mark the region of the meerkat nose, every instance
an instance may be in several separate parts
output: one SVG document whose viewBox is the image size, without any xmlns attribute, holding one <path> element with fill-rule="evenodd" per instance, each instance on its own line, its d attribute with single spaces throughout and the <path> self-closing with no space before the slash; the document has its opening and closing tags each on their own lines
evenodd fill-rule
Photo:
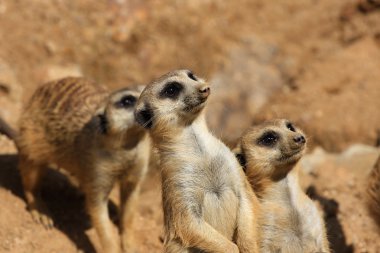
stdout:
<svg viewBox="0 0 380 253">
<path fill-rule="evenodd" d="M 207 98 L 209 96 L 210 92 L 210 87 L 208 86 L 203 86 L 205 87 L 201 87 L 199 90 L 199 93 L 203 96 L 201 97 Z"/>
<path fill-rule="evenodd" d="M 293 138 L 293 139 L 296 143 L 303 144 L 307 141 L 306 140 L 304 136 L 302 135 L 300 135 Z"/>
</svg>

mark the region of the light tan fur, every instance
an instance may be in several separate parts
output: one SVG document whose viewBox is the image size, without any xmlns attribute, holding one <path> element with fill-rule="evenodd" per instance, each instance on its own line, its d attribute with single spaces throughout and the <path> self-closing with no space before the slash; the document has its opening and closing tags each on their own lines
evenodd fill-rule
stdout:
<svg viewBox="0 0 380 253">
<path fill-rule="evenodd" d="M 81 78 L 67 78 L 48 83 L 39 87 L 31 98 L 22 114 L 20 121 L 20 130 L 16 142 L 19 149 L 19 166 L 28 206 L 34 219 L 47 227 L 53 226 L 53 221 L 39 193 L 41 179 L 50 164 L 64 169 L 78 180 L 80 188 L 85 194 L 87 208 L 105 253 L 115 253 L 121 251 L 118 236 L 114 234 L 114 228 L 108 216 L 108 209 L 107 205 L 109 194 L 116 181 L 120 180 L 121 211 L 120 226 L 122 247 L 130 252 L 133 246 L 133 235 L 129 232 L 132 225 L 135 206 L 141 183 L 146 173 L 149 156 L 150 145 L 149 138 L 145 130 L 136 123 L 133 113 L 134 104 L 127 106 L 121 105 L 132 96 L 136 100 L 139 95 L 138 91 L 125 89 L 109 94 L 104 88 L 97 86 L 93 83 Z"/>
<path fill-rule="evenodd" d="M 203 110 L 210 91 L 208 84 L 203 80 L 196 77 L 188 70 L 178 70 L 169 73 L 148 85 L 142 93 L 136 107 L 136 115 L 137 121 L 149 129 L 154 145 L 159 151 L 161 161 L 162 191 L 165 226 L 165 239 L 164 252 L 169 253 L 202 252 L 225 253 L 240 253 L 258 252 L 256 241 L 257 237 L 256 231 L 257 201 L 233 153 L 220 141 L 211 134 L 207 127 Z M 176 96 L 171 96 L 170 85 L 182 87 Z"/>
<path fill-rule="evenodd" d="M 298 172 L 295 166 L 304 153 L 306 140 L 302 131 L 296 128 L 288 120 L 274 120 L 251 128 L 242 136 L 235 150 L 236 155 L 242 164 L 251 185 L 260 200 L 261 214 L 259 218 L 259 242 L 260 252 L 267 253 L 307 253 L 330 252 L 323 219 L 315 204 L 301 189 L 298 180 Z"/>
<path fill-rule="evenodd" d="M 379 226 L 380 229 L 380 155 L 370 174 L 368 178 L 367 195 L 367 202 L 371 213 L 373 217 Z"/>
</svg>

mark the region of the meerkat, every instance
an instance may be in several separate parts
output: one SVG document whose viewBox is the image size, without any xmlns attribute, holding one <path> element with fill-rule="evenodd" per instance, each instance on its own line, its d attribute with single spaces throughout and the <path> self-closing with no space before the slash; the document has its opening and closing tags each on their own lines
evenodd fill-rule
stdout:
<svg viewBox="0 0 380 253">
<path fill-rule="evenodd" d="M 370 173 L 369 178 L 368 176 L 367 195 L 367 202 L 372 216 L 375 220 L 379 227 L 380 229 L 380 155 L 376 163 Z"/>
<path fill-rule="evenodd" d="M 234 151 L 244 170 L 253 189 L 259 200 L 261 211 L 258 221 L 259 225 L 259 244 L 260 252 L 271 253 L 307 253 L 330 252 L 323 219 L 315 204 L 302 190 L 299 184 L 298 172 L 295 166 L 304 153 L 306 146 L 306 139 L 302 131 L 294 126 L 290 121 L 281 119 L 267 122 L 249 129 L 241 138 Z"/>
<path fill-rule="evenodd" d="M 33 218 L 48 228 L 53 227 L 53 222 L 47 208 L 39 194 L 41 180 L 48 167 L 52 165 L 63 168 L 77 179 L 80 188 L 85 194 L 86 207 L 99 238 L 104 252 L 109 253 L 119 253 L 121 249 L 130 250 L 133 246 L 133 234 L 129 233 L 133 222 L 133 217 L 141 183 L 147 171 L 147 166 L 149 157 L 150 141 L 145 129 L 137 124 L 134 117 L 134 107 L 140 92 L 136 90 L 123 89 L 109 94 L 106 89 L 82 78 L 64 78 L 41 86 L 35 91 L 21 116 L 19 126 L 19 133 L 14 138 L 19 151 L 19 167 L 27 203 Z M 119 242 L 119 237 L 114 234 L 112 223 L 108 216 L 108 199 L 110 191 L 118 179 L 120 183 L 120 218 L 121 248 Z M 9 129 L 3 123 L 3 129 Z"/>
<path fill-rule="evenodd" d="M 169 253 L 189 253 L 194 252 L 233 253 L 258 252 L 256 240 L 256 211 L 257 201 L 241 168 L 233 153 L 219 140 L 210 133 L 205 121 L 204 107 L 210 92 L 210 87 L 204 80 L 196 76 L 188 70 L 177 70 L 169 73 L 148 84 L 141 94 L 136 106 L 135 112 L 136 120 L 149 131 L 154 146 L 158 151 L 161 163 L 162 191 L 165 229 L 164 252 Z"/>
</svg>

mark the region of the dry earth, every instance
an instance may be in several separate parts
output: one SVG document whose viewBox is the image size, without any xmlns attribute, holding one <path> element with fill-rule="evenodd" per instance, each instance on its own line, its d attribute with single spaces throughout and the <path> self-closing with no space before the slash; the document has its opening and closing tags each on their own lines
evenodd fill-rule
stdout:
<svg viewBox="0 0 380 253">
<path fill-rule="evenodd" d="M 379 230 L 367 213 L 364 196 L 367 175 L 380 151 L 374 147 L 380 145 L 380 8 L 358 8 L 357 0 L 280 0 L 276 1 L 250 0 L 231 1 L 211 0 L 204 1 L 148 0 L 143 2 L 135 0 L 80 1 L 48 0 L 0 0 L 0 115 L 15 127 L 22 106 L 34 90 L 41 82 L 69 75 L 85 76 L 115 88 L 136 83 L 143 84 L 171 69 L 178 68 L 190 68 L 211 82 L 213 91 L 208 117 L 211 129 L 230 146 L 249 125 L 274 117 L 287 117 L 304 128 L 310 139 L 310 150 L 318 146 L 324 147 L 324 153 L 313 152 L 301 164 L 305 173 L 303 184 L 308 193 L 320 203 L 325 212 L 331 245 L 335 252 L 380 252 Z M 28 253 L 63 252 L 94 252 L 100 246 L 83 207 L 83 196 L 61 175 L 52 171 L 47 177 L 43 192 L 56 224 L 54 229 L 46 230 L 33 222 L 26 209 L 17 168 L 17 156 L 12 142 L 0 134 L 0 252 Z M 160 204 L 160 182 L 158 172 L 153 168 L 143 188 L 134 231 L 142 252 L 161 252 L 162 214 Z M 111 216 L 116 221 L 118 207 L 117 194 L 113 193 L 110 205 Z M 353 143 L 363 143 L 368 145 L 358 149 Z M 328 152 L 344 152 L 335 155 Z"/>
</svg>

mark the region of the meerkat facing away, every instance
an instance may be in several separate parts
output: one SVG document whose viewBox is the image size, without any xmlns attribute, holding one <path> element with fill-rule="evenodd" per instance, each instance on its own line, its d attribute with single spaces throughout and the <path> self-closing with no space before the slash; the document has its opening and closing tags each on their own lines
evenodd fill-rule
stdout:
<svg viewBox="0 0 380 253">
<path fill-rule="evenodd" d="M 380 155 L 376 163 L 370 173 L 369 178 L 368 176 L 367 196 L 367 200 L 368 206 L 373 217 L 377 223 L 380 229 Z"/>
<path fill-rule="evenodd" d="M 298 179 L 298 171 L 294 167 L 303 154 L 306 146 L 306 139 L 302 131 L 286 120 L 273 120 L 251 128 L 241 138 L 235 151 L 237 157 L 243 167 L 251 185 L 258 197 L 262 214 L 259 218 L 259 241 L 260 252 L 305 253 L 330 252 L 323 219 L 315 204 L 301 189 Z"/>
<path fill-rule="evenodd" d="M 28 207 L 34 219 L 47 227 L 51 227 L 53 222 L 45 205 L 39 194 L 39 190 L 42 177 L 50 164 L 63 168 L 75 177 L 78 181 L 81 189 L 85 194 L 86 206 L 105 253 L 111 253 L 120 252 L 119 237 L 114 235 L 113 226 L 108 216 L 108 209 L 107 205 L 109 194 L 116 181 L 120 179 L 120 192 L 121 214 L 120 222 L 121 236 L 121 241 L 123 248 L 128 250 L 133 247 L 133 235 L 129 232 L 133 219 L 133 215 L 141 182 L 146 174 L 150 147 L 150 142 L 145 130 L 135 122 L 133 111 L 140 92 L 135 90 L 123 89 L 110 94 L 104 89 L 82 78 L 67 78 L 41 85 L 34 93 L 21 116 L 19 133 L 15 139 L 19 152 L 19 167 Z"/>
<path fill-rule="evenodd" d="M 149 130 L 154 145 L 158 150 L 161 161 L 162 191 L 165 226 L 165 253 L 180 253 L 191 252 L 236 253 L 257 252 L 256 217 L 256 210 L 257 201 L 241 168 L 233 153 L 220 141 L 211 134 L 207 127 L 203 110 L 210 91 L 209 85 L 188 70 L 177 70 L 163 76 L 146 86 L 139 98 L 135 110 L 136 120 Z"/>
</svg>

